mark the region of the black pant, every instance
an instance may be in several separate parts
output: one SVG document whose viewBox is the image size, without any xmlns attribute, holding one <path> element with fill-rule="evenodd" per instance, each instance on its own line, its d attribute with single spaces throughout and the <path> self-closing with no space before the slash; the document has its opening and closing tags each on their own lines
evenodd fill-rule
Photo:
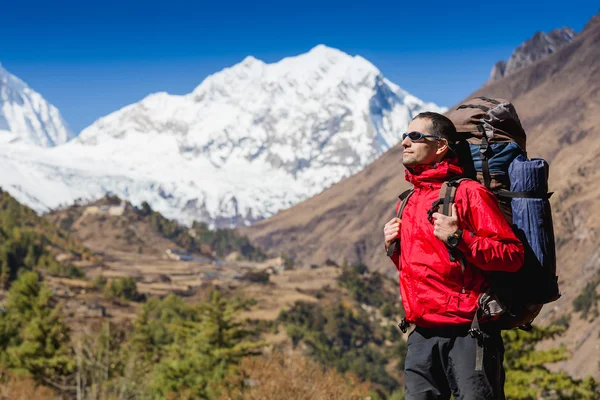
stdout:
<svg viewBox="0 0 600 400">
<path fill-rule="evenodd" d="M 504 347 L 501 335 L 499 330 L 487 330 L 479 340 L 468 335 L 468 327 L 460 327 L 445 329 L 427 329 L 418 327 L 409 335 L 407 356 L 405 363 L 405 400 L 448 400 L 452 394 L 456 400 L 504 400 L 504 384 L 505 376 L 503 367 Z"/>
</svg>

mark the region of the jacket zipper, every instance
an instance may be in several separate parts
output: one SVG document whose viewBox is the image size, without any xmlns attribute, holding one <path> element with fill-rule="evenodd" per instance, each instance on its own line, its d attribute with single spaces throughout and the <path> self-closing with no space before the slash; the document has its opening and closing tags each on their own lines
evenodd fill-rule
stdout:
<svg viewBox="0 0 600 400">
<path fill-rule="evenodd" d="M 466 293 L 465 282 L 465 267 L 464 258 L 461 257 L 459 260 L 461 267 L 462 285 L 462 294 Z"/>
<path fill-rule="evenodd" d="M 460 267 L 462 271 L 463 285 L 462 292 L 463 294 L 467 292 L 467 290 L 465 287 L 465 264 L 462 258 L 461 257 L 460 266 Z"/>
</svg>

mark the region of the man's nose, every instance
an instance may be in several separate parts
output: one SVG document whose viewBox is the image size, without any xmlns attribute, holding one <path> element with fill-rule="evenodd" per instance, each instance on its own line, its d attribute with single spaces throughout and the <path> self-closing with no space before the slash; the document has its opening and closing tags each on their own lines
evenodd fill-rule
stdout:
<svg viewBox="0 0 600 400">
<path fill-rule="evenodd" d="M 412 142 L 411 141 L 408 137 L 405 137 L 402 141 L 401 143 L 403 147 L 408 148 L 406 147 L 410 147 Z"/>
</svg>

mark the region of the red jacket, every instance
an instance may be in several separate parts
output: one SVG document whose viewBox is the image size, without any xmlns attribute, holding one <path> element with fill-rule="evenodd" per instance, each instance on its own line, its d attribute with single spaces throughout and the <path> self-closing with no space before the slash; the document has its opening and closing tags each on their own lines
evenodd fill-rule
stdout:
<svg viewBox="0 0 600 400">
<path fill-rule="evenodd" d="M 515 272 L 523 265 L 524 249 L 501 212 L 493 194 L 482 185 L 474 181 L 464 181 L 458 188 L 455 199 L 459 226 L 463 231 L 463 237 L 457 248 L 466 260 L 464 275 L 459 261 L 451 262 L 447 246 L 433 235 L 434 228 L 427 216 L 427 212 L 438 198 L 442 183 L 453 176 L 461 174 L 462 170 L 452 161 L 445 160 L 435 166 L 417 167 L 412 171 L 405 170 L 406 180 L 414 185 L 414 192 L 409 199 L 403 212 L 400 237 L 401 258 L 397 252 L 391 257 L 399 272 L 400 288 L 407 321 L 423 327 L 440 327 L 472 322 L 477 306 L 477 298 L 488 287 L 481 270 Z"/>
</svg>

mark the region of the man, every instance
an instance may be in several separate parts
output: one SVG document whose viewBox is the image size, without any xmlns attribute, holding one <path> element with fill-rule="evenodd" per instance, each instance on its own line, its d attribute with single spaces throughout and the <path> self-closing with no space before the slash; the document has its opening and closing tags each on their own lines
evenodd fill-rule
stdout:
<svg viewBox="0 0 600 400">
<path fill-rule="evenodd" d="M 414 118 L 402 140 L 405 177 L 414 187 L 414 193 L 409 198 L 401 217 L 390 220 L 384 227 L 385 250 L 399 237 L 401 243 L 391 258 L 399 272 L 401 294 L 406 315 L 405 320 L 415 326 L 408 339 L 408 351 L 405 363 L 405 395 L 407 400 L 449 399 L 451 395 L 456 399 L 504 399 L 504 374 L 503 365 L 504 349 L 499 329 L 494 329 L 492 322 L 481 321 L 482 338 L 473 338 L 468 332 L 476 312 L 478 296 L 488 287 L 483 271 L 516 272 L 523 264 L 524 249 L 501 212 L 493 194 L 478 182 L 469 180 L 462 182 L 458 188 L 450 216 L 428 212 L 439 196 L 442 183 L 464 173 L 449 145 L 457 131 L 449 119 L 437 113 L 425 112 Z M 457 255 L 451 262 L 450 249 Z"/>
</svg>

